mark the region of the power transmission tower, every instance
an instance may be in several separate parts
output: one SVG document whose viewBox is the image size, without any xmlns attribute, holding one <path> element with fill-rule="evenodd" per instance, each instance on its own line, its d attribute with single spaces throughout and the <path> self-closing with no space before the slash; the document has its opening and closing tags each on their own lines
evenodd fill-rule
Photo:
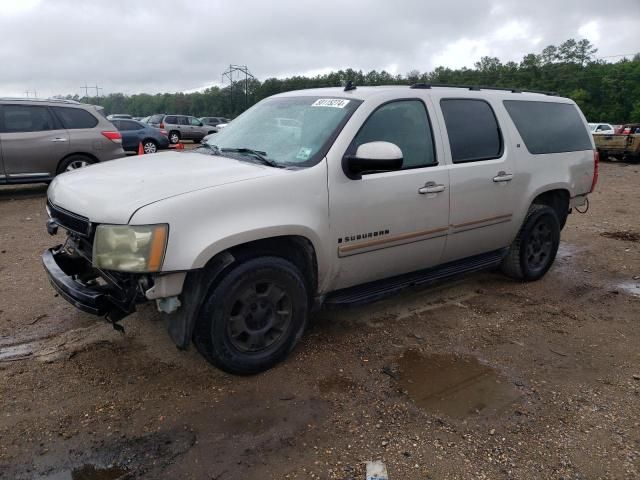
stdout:
<svg viewBox="0 0 640 480">
<path fill-rule="evenodd" d="M 85 86 L 83 87 L 81 86 L 80 88 L 85 90 L 85 98 L 89 98 L 88 95 L 88 90 L 89 88 L 86 82 L 85 81 Z"/>
<path fill-rule="evenodd" d="M 230 86 L 231 104 L 232 110 L 234 106 L 234 97 L 233 93 L 234 85 L 234 75 L 237 79 L 236 82 L 242 81 L 242 75 L 244 75 L 244 89 L 245 105 L 245 109 L 248 108 L 248 82 L 249 78 L 254 79 L 256 78 L 251 74 L 246 65 L 234 65 L 230 64 L 229 69 L 222 73 L 222 83 L 225 84 L 225 78 L 229 80 Z"/>
<path fill-rule="evenodd" d="M 95 87 L 91 87 L 96 89 L 96 97 L 100 98 L 100 94 L 99 92 L 104 89 L 103 88 L 98 86 L 97 81 Z"/>
<path fill-rule="evenodd" d="M 31 91 L 27 90 L 25 92 L 27 98 L 29 98 L 29 94 L 30 92 Z"/>
</svg>

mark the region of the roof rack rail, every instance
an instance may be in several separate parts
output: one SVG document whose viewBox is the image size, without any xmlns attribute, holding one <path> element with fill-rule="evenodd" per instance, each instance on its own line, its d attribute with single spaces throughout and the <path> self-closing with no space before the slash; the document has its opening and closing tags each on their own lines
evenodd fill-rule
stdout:
<svg viewBox="0 0 640 480">
<path fill-rule="evenodd" d="M 513 93 L 534 93 L 552 96 L 557 96 L 558 92 L 548 91 L 534 90 L 505 87 L 486 86 L 476 85 L 441 84 L 416 83 L 411 85 L 410 88 L 415 89 L 430 89 L 434 87 L 457 88 L 467 89 L 471 91 L 489 90 L 506 91 Z"/>
<path fill-rule="evenodd" d="M 55 103 L 59 103 L 74 104 L 79 105 L 82 103 L 77 101 L 69 99 L 53 98 L 40 98 L 18 97 L 0 97 L 0 100 L 7 101 L 21 101 L 40 102 Z"/>
</svg>

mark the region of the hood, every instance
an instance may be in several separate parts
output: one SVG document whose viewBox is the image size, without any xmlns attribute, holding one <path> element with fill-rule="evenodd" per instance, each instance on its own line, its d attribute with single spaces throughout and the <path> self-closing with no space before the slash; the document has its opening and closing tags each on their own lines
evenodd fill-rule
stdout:
<svg viewBox="0 0 640 480">
<path fill-rule="evenodd" d="M 156 154 L 130 157 L 98 164 L 59 175 L 54 180 L 48 190 L 48 198 L 53 204 L 69 211 L 89 218 L 91 222 L 103 223 L 126 224 L 137 209 L 160 200 L 194 191 L 226 184 L 277 174 L 283 171 L 271 167 L 208 154 L 185 152 L 165 152 Z"/>
</svg>

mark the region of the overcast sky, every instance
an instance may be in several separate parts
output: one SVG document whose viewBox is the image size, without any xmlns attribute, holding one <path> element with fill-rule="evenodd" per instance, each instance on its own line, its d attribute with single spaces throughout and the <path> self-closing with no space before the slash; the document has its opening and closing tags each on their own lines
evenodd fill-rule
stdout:
<svg viewBox="0 0 640 480">
<path fill-rule="evenodd" d="M 39 97 L 61 94 L 81 94 L 85 83 L 102 86 L 101 94 L 122 93 L 192 91 L 221 81 L 221 75 L 230 63 L 247 65 L 258 79 L 303 74 L 312 75 L 349 67 L 368 71 L 374 69 L 404 74 L 413 69 L 429 71 L 440 65 L 452 67 L 470 66 L 483 55 L 497 56 L 503 61 L 520 61 L 523 55 L 570 38 L 588 38 L 599 48 L 598 57 L 640 52 L 640 0 L 617 3 L 618 8 L 607 8 L 608 3 L 600 0 L 537 0 L 533 2 L 514 0 L 433 1 L 429 0 L 325 0 L 312 2 L 303 0 L 188 0 L 0 0 L 0 95 L 24 96 L 26 90 L 37 91 Z"/>
</svg>

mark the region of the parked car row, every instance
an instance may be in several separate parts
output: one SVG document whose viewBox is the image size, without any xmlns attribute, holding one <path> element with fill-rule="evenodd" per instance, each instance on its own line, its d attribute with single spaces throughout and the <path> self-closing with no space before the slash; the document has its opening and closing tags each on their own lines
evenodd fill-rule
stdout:
<svg viewBox="0 0 640 480">
<path fill-rule="evenodd" d="M 198 118 L 193 116 L 185 115 L 161 114 L 157 114 L 145 117 L 133 117 L 127 114 L 113 114 L 106 117 L 110 120 L 129 119 L 137 120 L 141 122 L 167 131 L 169 139 L 171 144 L 175 144 L 183 140 L 202 141 L 204 137 L 210 134 L 215 133 L 226 125 L 230 120 L 225 117 L 214 117 L 210 116 Z"/>
<path fill-rule="evenodd" d="M 125 151 L 137 152 L 141 143 L 145 154 L 155 153 L 161 149 L 168 149 L 170 144 L 167 131 L 135 120 L 121 119 L 123 120 L 112 120 L 113 124 L 121 134 L 122 138 L 122 146 Z"/>
</svg>

